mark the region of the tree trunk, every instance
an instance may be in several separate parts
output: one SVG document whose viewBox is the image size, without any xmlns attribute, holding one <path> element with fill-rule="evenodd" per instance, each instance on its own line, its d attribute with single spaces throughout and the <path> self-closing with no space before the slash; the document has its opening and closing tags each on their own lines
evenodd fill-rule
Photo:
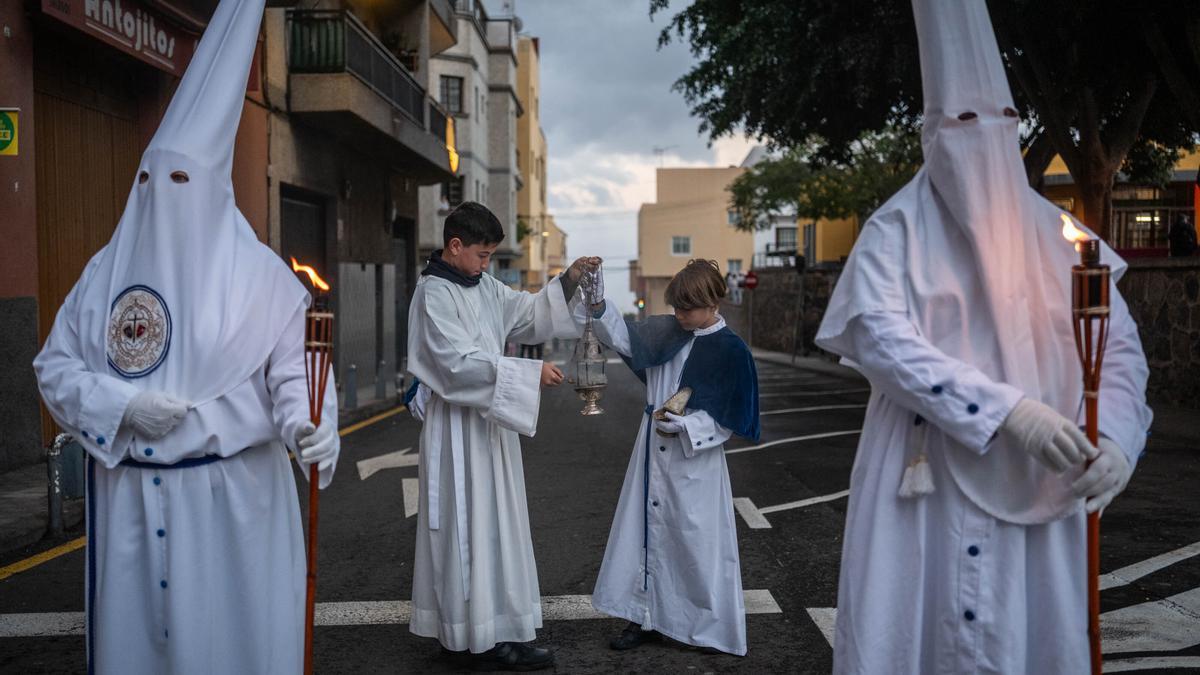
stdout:
<svg viewBox="0 0 1200 675">
<path fill-rule="evenodd" d="M 1098 175 L 1093 174 L 1084 178 L 1078 182 L 1083 209 L 1083 224 L 1091 229 L 1102 239 L 1112 244 L 1110 237 L 1112 233 L 1112 194 L 1115 171 L 1108 171 Z"/>
</svg>

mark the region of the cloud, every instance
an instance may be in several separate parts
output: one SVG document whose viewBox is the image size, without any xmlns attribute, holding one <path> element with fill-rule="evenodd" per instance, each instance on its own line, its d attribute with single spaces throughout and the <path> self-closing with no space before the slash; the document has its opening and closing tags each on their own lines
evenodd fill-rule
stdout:
<svg viewBox="0 0 1200 675">
<path fill-rule="evenodd" d="M 634 296 L 628 289 L 628 260 L 637 257 L 637 211 L 641 204 L 655 201 L 655 168 L 664 167 L 738 166 L 754 142 L 740 137 L 719 139 L 712 143 L 698 131 L 699 121 L 690 115 L 682 95 L 672 90 L 673 82 L 689 70 L 695 59 L 683 44 L 674 43 L 658 50 L 658 34 L 672 12 L 659 14 L 651 23 L 646 0 L 516 0 L 516 11 L 523 21 L 525 33 L 538 37 L 541 69 L 540 117 L 548 142 L 548 204 L 559 225 L 568 235 L 569 256 L 598 255 L 606 258 L 606 287 L 611 300 L 624 311 L 632 311 Z"/>
</svg>

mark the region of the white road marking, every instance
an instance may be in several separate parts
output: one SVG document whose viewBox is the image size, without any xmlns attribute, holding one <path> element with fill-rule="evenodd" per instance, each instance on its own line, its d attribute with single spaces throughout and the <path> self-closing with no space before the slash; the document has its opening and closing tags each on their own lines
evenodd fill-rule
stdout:
<svg viewBox="0 0 1200 675">
<path fill-rule="evenodd" d="M 831 410 L 854 409 L 862 409 L 867 407 L 866 404 L 837 404 L 833 405 L 826 405 L 791 408 L 767 411 L 760 411 L 760 416 L 776 415 L 781 414 L 809 412 Z"/>
<path fill-rule="evenodd" d="M 760 512 L 764 514 L 804 507 L 810 505 L 840 499 L 849 495 L 849 490 L 846 490 L 826 495 L 818 496 L 774 506 L 763 507 Z"/>
<path fill-rule="evenodd" d="M 1171 657 L 1166 655 L 1165 657 L 1142 657 L 1126 659 L 1110 660 L 1103 661 L 1103 672 L 1110 673 L 1154 669 L 1191 669 L 1200 670 L 1200 657 L 1194 656 Z"/>
<path fill-rule="evenodd" d="M 805 499 L 778 505 L 758 508 L 750 498 L 734 498 L 734 504 L 736 509 L 746 522 L 751 529 L 768 529 L 772 527 L 769 521 L 765 518 L 765 514 L 804 507 L 815 504 L 836 500 L 848 496 L 849 490 Z"/>
<path fill-rule="evenodd" d="M 319 626 L 343 626 L 405 624 L 410 621 L 412 613 L 412 601 L 325 602 L 316 604 L 315 623 Z M 0 614 L 0 638 L 84 635 L 84 612 L 48 613 Z M 577 620 L 610 618 L 592 608 L 590 595 L 564 595 L 560 596 L 543 596 L 542 601 L 544 620 Z M 778 614 L 783 612 L 768 589 L 744 590 L 744 602 L 747 614 Z"/>
<path fill-rule="evenodd" d="M 373 474 L 386 469 L 416 466 L 419 460 L 419 454 L 408 454 L 412 449 L 411 447 L 398 451 L 384 454 L 357 462 L 357 469 L 361 480 L 365 480 Z"/>
<path fill-rule="evenodd" d="M 753 529 L 769 529 L 772 527 L 768 520 L 763 516 L 761 512 L 754 504 L 751 498 L 739 497 L 733 499 L 734 505 L 737 511 L 744 519 L 749 527 Z"/>
<path fill-rule="evenodd" d="M 826 390 L 819 390 L 796 392 L 772 392 L 759 394 L 760 398 L 795 397 L 806 397 L 863 393 L 868 393 L 872 390 L 869 388 L 854 388 L 852 389 Z"/>
<path fill-rule="evenodd" d="M 1107 654 L 1149 651 L 1176 651 L 1193 647 L 1200 643 L 1200 587 L 1159 601 L 1144 603 L 1103 613 L 1101 617 L 1102 651 Z M 1152 667 L 1173 668 L 1191 667 L 1200 662 L 1200 657 L 1179 657 L 1170 663 L 1156 662 L 1162 665 L 1140 665 L 1151 659 L 1127 659 L 1105 663 L 1105 671 L 1148 669 Z M 836 608 L 807 608 L 808 612 L 833 647 L 833 627 L 836 621 Z M 1110 663 L 1114 666 L 1124 663 L 1124 667 L 1108 668 Z"/>
<path fill-rule="evenodd" d="M 402 487 L 405 515 L 406 518 L 413 516 L 418 512 L 419 504 L 419 480 L 416 478 L 402 478 Z"/>
<path fill-rule="evenodd" d="M 735 454 L 752 451 L 789 443 L 851 435 L 856 435 L 861 433 L 862 429 L 850 430 L 828 432 L 792 437 L 768 442 L 752 446 L 724 450 L 727 455 Z"/>
<path fill-rule="evenodd" d="M 1157 601 L 1143 603 L 1107 612 L 1101 615 L 1101 629 L 1103 649 L 1106 653 L 1117 653 L 1151 651 L 1175 651 L 1200 645 L 1200 587 Z"/>
<path fill-rule="evenodd" d="M 1125 585 L 1166 567 L 1200 554 L 1200 541 L 1113 571 L 1099 576 L 1099 585 L 1100 591 Z"/>
<path fill-rule="evenodd" d="M 836 622 L 836 608 L 807 608 L 807 612 L 829 644 L 832 647 L 834 643 L 834 634 Z"/>
</svg>

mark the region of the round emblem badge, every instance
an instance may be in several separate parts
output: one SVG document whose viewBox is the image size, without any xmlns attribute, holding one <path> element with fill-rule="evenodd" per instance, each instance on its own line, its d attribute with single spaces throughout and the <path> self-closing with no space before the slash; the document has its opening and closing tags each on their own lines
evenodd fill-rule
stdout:
<svg viewBox="0 0 1200 675">
<path fill-rule="evenodd" d="M 149 287 L 137 285 L 122 291 L 112 305 L 108 330 L 107 353 L 110 366 L 126 378 L 137 378 L 150 374 L 163 362 L 169 350 L 172 326 L 170 314 L 166 303 L 158 293 Z"/>
</svg>

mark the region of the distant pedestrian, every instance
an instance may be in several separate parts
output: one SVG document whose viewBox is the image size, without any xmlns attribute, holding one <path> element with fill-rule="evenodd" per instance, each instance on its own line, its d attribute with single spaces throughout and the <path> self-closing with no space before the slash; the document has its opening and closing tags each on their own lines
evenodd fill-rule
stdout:
<svg viewBox="0 0 1200 675">
<path fill-rule="evenodd" d="M 1168 235 L 1169 247 L 1169 253 L 1171 257 L 1184 257 L 1195 256 L 1197 249 L 1197 233 L 1190 219 L 1186 214 L 1178 213 L 1171 224 Z"/>
</svg>

